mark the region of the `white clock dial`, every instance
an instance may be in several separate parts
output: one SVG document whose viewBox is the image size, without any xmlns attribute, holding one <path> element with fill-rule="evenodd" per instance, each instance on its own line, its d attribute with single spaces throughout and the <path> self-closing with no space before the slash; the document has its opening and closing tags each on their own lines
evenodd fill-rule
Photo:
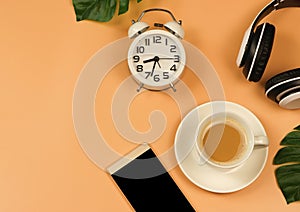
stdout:
<svg viewBox="0 0 300 212">
<path fill-rule="evenodd" d="M 144 87 L 148 89 L 159 90 L 165 89 L 173 86 L 173 85 L 178 79 L 183 71 L 185 64 L 186 60 L 184 48 L 182 44 L 178 38 L 170 33 L 162 30 L 150 30 L 138 36 L 132 43 L 129 49 L 128 56 L 128 62 L 129 68 L 135 80 Z"/>
</svg>

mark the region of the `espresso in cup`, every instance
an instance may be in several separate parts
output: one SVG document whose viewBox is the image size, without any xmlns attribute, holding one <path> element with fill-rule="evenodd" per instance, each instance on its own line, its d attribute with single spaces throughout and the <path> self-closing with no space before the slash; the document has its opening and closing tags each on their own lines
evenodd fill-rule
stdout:
<svg viewBox="0 0 300 212">
<path fill-rule="evenodd" d="M 200 123 L 198 129 L 196 137 L 197 146 L 197 150 L 200 157 L 199 159 L 201 163 L 207 162 L 215 166 L 223 168 L 230 168 L 241 164 L 248 159 L 252 152 L 255 145 L 268 146 L 268 141 L 266 136 L 255 136 L 251 129 L 242 118 L 235 114 L 228 113 L 224 113 L 216 114 L 207 118 Z"/>
</svg>

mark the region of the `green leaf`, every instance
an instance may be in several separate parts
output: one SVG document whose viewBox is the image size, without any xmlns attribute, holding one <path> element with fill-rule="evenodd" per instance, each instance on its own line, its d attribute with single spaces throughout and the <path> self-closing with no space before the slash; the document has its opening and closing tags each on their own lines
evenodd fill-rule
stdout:
<svg viewBox="0 0 300 212">
<path fill-rule="evenodd" d="M 129 0 L 120 0 L 119 13 L 118 12 L 119 16 L 121 14 L 123 14 L 128 11 L 129 4 Z"/>
<path fill-rule="evenodd" d="M 115 12 L 116 8 L 116 1 L 118 0 L 73 0 L 73 3 L 76 14 L 77 21 L 85 20 L 86 19 L 90 20 L 94 20 L 102 22 L 106 22 L 110 20 L 113 16 Z"/>
<path fill-rule="evenodd" d="M 300 199 L 300 164 L 296 164 L 292 165 L 289 165 L 280 167 L 275 170 L 277 180 L 280 188 L 285 197 L 288 204 L 295 201 L 299 201 Z"/>
<path fill-rule="evenodd" d="M 294 130 L 296 131 L 293 131 L 287 134 L 283 140 L 282 140 L 280 144 L 283 145 L 296 145 L 300 146 L 300 131 L 298 130 Z"/>
<path fill-rule="evenodd" d="M 277 154 L 275 156 L 273 162 L 273 164 L 277 165 L 286 163 L 299 162 L 300 164 L 300 146 L 287 146 L 289 147 L 285 147 L 279 150 Z"/>
<path fill-rule="evenodd" d="M 274 165 L 281 165 L 275 170 L 275 174 L 278 185 L 282 192 L 286 200 L 287 204 L 289 204 L 296 201 L 300 201 L 300 124 L 298 127 L 294 128 L 294 130 L 286 135 L 282 140 L 280 144 L 284 147 L 279 150 L 275 156 L 273 162 Z"/>
<path fill-rule="evenodd" d="M 123 14 L 128 11 L 129 5 L 129 0 L 71 0 L 73 1 L 73 5 L 76 15 L 76 17 L 77 21 L 86 20 L 93 20 L 101 22 L 107 22 L 111 20 L 114 15 L 116 11 L 117 3 L 119 3 L 119 10 L 118 15 Z M 137 0 L 137 2 L 141 2 L 141 0 Z"/>
</svg>

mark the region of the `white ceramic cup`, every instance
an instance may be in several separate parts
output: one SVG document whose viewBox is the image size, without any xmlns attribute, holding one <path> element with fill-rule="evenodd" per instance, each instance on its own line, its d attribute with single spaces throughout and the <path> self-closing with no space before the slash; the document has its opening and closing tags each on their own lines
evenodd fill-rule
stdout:
<svg viewBox="0 0 300 212">
<path fill-rule="evenodd" d="M 199 165 L 207 163 L 213 166 L 221 168 L 231 168 L 239 166 L 244 163 L 250 156 L 255 146 L 268 146 L 269 142 L 267 137 L 264 135 L 255 135 L 253 131 L 249 125 L 244 119 L 244 118 L 237 114 L 228 112 L 220 112 L 218 113 L 212 114 L 200 121 L 196 131 L 195 137 L 196 155 Z M 227 161 L 217 161 L 212 159 L 211 157 L 218 146 L 223 135 L 224 128 L 224 124 L 228 125 L 233 128 L 239 133 L 240 137 L 239 142 L 240 140 L 239 150 L 234 156 L 233 158 Z M 206 133 L 206 141 L 204 145 L 204 137 Z M 228 152 L 228 145 L 227 150 Z"/>
</svg>

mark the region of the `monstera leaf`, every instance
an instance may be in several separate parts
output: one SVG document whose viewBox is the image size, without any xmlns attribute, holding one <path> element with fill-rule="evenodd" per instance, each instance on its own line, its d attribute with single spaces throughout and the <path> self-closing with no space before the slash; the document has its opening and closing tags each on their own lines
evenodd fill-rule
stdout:
<svg viewBox="0 0 300 212">
<path fill-rule="evenodd" d="M 129 5 L 129 0 L 72 0 L 76 16 L 77 21 L 85 20 L 85 19 L 89 20 L 93 20 L 101 22 L 106 22 L 111 20 L 115 13 L 117 7 L 117 3 L 119 3 L 119 9 L 118 13 L 119 15 L 124 13 L 128 11 Z M 137 2 L 143 1 L 141 0 L 137 0 Z"/>
<path fill-rule="evenodd" d="M 300 200 L 300 125 L 295 128 L 292 132 L 288 133 L 281 142 L 280 145 L 285 146 L 279 150 L 275 156 L 273 162 L 274 165 L 282 165 L 276 169 L 275 172 L 277 182 L 286 200 L 287 204 Z"/>
</svg>

